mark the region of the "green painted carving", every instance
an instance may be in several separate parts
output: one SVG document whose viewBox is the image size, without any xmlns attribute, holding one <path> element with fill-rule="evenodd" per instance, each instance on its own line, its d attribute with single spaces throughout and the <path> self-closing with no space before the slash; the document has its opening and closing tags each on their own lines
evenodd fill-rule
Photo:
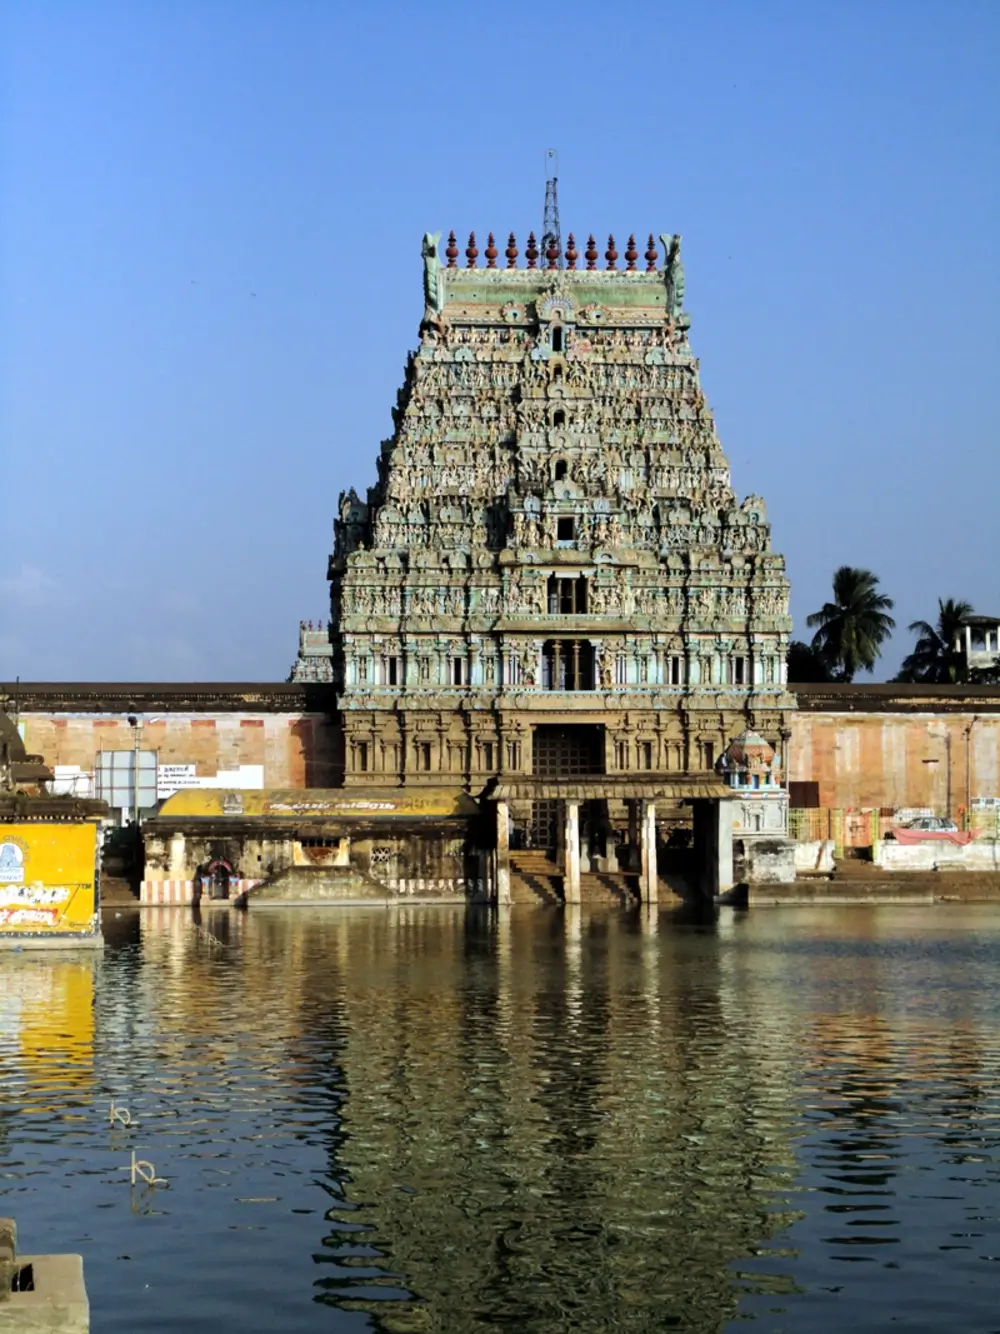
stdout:
<svg viewBox="0 0 1000 1334">
<path fill-rule="evenodd" d="M 665 272 L 667 295 L 667 314 L 672 318 L 676 319 L 682 314 L 685 288 L 685 277 L 681 254 L 681 234 L 669 235 L 661 234 L 660 239 L 664 246 L 667 256 Z"/>
<path fill-rule="evenodd" d="M 436 313 L 441 310 L 443 303 L 439 277 L 441 266 L 438 252 L 441 232 L 424 234 L 421 250 L 424 266 L 424 281 L 425 303 L 427 310 Z"/>
</svg>

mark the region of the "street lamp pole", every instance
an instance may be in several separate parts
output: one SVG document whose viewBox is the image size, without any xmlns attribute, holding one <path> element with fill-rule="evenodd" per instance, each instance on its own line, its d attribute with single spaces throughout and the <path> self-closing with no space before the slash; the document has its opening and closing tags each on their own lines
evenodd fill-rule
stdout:
<svg viewBox="0 0 1000 1334">
<path fill-rule="evenodd" d="M 133 730 L 134 737 L 133 760 L 133 797 L 134 823 L 137 829 L 140 823 L 139 771 L 141 742 L 142 722 L 136 715 L 130 715 L 127 719 L 129 725 Z"/>
<path fill-rule="evenodd" d="M 971 736 L 975 725 L 979 720 L 978 716 L 974 716 L 964 729 L 965 745 L 965 793 L 966 829 L 972 828 L 971 799 Z"/>
</svg>

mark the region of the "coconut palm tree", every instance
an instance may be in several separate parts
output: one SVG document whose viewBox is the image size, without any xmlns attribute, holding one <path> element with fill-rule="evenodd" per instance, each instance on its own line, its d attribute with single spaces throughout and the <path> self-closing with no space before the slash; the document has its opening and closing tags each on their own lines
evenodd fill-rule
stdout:
<svg viewBox="0 0 1000 1334">
<path fill-rule="evenodd" d="M 903 661 L 897 681 L 930 684 L 952 684 L 964 681 L 967 674 L 965 657 L 954 648 L 965 617 L 974 613 L 970 603 L 950 599 L 938 599 L 939 611 L 936 624 L 921 620 L 910 623 L 909 630 L 918 636 L 914 649 Z"/>
<path fill-rule="evenodd" d="M 894 604 L 892 599 L 877 591 L 878 577 L 870 571 L 842 565 L 835 573 L 833 580 L 834 601 L 825 603 L 819 611 L 807 617 L 808 627 L 818 627 L 812 641 L 812 647 L 825 661 L 835 680 L 851 682 L 859 668 L 872 671 L 883 644 L 896 624 L 888 613 Z"/>
<path fill-rule="evenodd" d="M 789 683 L 798 684 L 829 682 L 832 678 L 830 670 L 822 656 L 809 644 L 795 640 L 790 643 L 787 655 L 787 678 Z"/>
</svg>

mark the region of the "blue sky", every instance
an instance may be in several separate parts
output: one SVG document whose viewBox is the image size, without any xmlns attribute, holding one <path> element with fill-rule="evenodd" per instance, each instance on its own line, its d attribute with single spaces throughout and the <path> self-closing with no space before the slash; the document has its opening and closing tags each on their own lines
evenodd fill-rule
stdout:
<svg viewBox="0 0 1000 1334">
<path fill-rule="evenodd" d="M 911 641 L 905 623 L 934 613 L 939 594 L 1000 614 L 1000 339 L 999 5 L 996 0 L 725 2 L 522 7 L 265 0 L 129 0 L 119 3 L 7 0 L 0 18 L 0 452 L 5 503 L 0 552 L 0 679 L 283 679 L 295 655 L 298 619 L 325 617 L 333 513 L 340 488 L 368 486 L 422 308 L 420 237 L 426 229 L 525 234 L 541 224 L 546 146 L 559 148 L 563 232 L 682 232 L 693 340 L 738 491 L 762 493 L 792 582 L 795 623 L 827 598 L 832 570 L 842 562 L 872 568 L 897 602 L 899 628 L 877 676 L 892 674 Z"/>
</svg>

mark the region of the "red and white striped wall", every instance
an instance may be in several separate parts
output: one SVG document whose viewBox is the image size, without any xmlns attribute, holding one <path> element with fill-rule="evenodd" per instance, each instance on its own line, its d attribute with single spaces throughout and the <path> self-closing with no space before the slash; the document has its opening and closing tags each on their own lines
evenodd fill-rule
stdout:
<svg viewBox="0 0 1000 1334">
<path fill-rule="evenodd" d="M 175 905 L 192 904 L 194 897 L 194 887 L 196 883 L 192 880 L 170 879 L 166 880 L 143 880 L 140 884 L 140 905 Z M 230 882 L 230 901 L 259 883 L 259 879 L 237 879 Z M 203 902 L 216 902 L 209 899 L 207 895 L 203 895 Z"/>
</svg>

